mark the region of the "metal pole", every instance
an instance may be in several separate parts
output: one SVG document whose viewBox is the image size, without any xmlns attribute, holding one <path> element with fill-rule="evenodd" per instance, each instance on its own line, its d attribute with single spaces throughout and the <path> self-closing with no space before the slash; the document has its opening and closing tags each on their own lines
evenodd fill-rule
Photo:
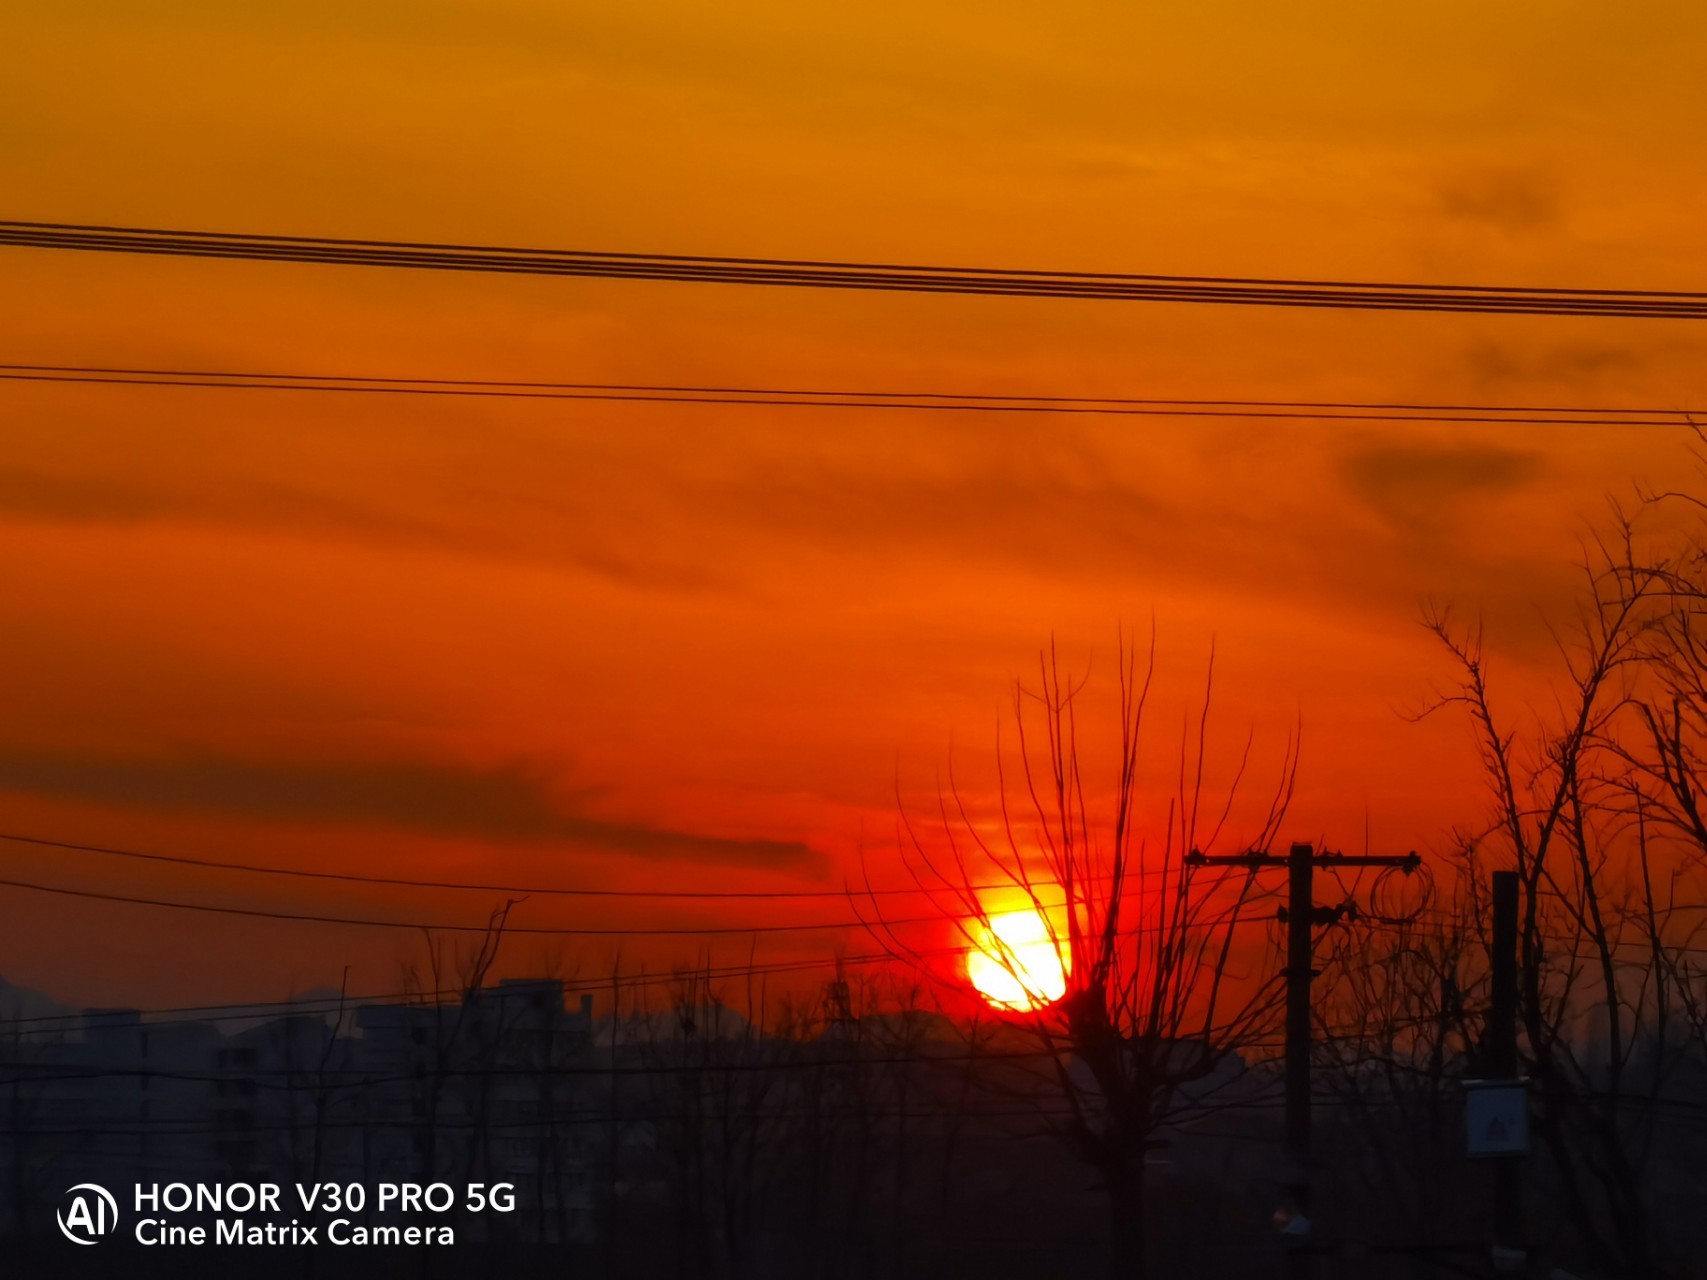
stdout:
<svg viewBox="0 0 1707 1280">
<path fill-rule="evenodd" d="M 1490 1078 L 1514 1080 L 1518 1077 L 1517 1048 L 1517 930 L 1519 883 L 1517 873 L 1497 870 L 1492 877 L 1491 999 L 1487 1030 L 1487 1073 Z M 1521 1230 L 1517 1159 L 1509 1157 L 1495 1160 L 1494 1226 L 1496 1247 L 1518 1248 Z"/>
<path fill-rule="evenodd" d="M 1313 847 L 1306 842 L 1291 845 L 1287 862 L 1289 878 L 1285 1034 L 1285 1139 L 1290 1181 L 1288 1189 L 1295 1214 L 1308 1221 L 1310 1206 L 1311 1088 L 1310 1071 L 1313 893 Z M 1309 1257 L 1304 1248 L 1305 1236 L 1296 1236 L 1288 1253 L 1288 1274 L 1296 1280 L 1307 1280 L 1310 1271 Z"/>
<path fill-rule="evenodd" d="M 1317 862 L 1330 867 L 1378 867 L 1399 869 L 1407 874 L 1421 865 L 1416 852 L 1400 856 L 1345 855 L 1325 851 L 1318 856 L 1309 843 L 1293 843 L 1285 860 L 1257 849 L 1239 855 L 1207 855 L 1194 849 L 1185 858 L 1188 866 L 1241 866 L 1254 871 L 1284 864 L 1289 872 L 1289 896 L 1286 910 L 1287 940 L 1285 1043 L 1285 1143 L 1288 1168 L 1285 1189 L 1299 1230 L 1288 1231 L 1287 1273 L 1294 1280 L 1308 1280 L 1310 1272 L 1309 1228 L 1311 1121 L 1310 1061 L 1311 1039 L 1312 928 L 1318 918 L 1313 901 L 1313 871 Z"/>
</svg>

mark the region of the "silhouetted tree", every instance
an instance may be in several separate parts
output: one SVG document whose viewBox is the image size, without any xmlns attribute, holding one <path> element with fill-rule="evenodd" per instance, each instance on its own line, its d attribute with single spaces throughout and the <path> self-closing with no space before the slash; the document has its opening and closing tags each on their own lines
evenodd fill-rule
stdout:
<svg viewBox="0 0 1707 1280">
<path fill-rule="evenodd" d="M 1096 1173 L 1107 1193 L 1112 1276 L 1146 1276 L 1146 1157 L 1167 1143 L 1167 1127 L 1215 1108 L 1243 1050 L 1273 1024 L 1279 986 L 1261 939 L 1238 931 L 1264 893 L 1252 868 L 1193 865 L 1186 855 L 1220 846 L 1234 822 L 1235 802 L 1253 750 L 1248 736 L 1231 781 L 1212 796 L 1207 761 L 1213 654 L 1201 710 L 1181 733 L 1177 779 L 1167 794 L 1152 797 L 1140 789 L 1140 760 L 1155 653 L 1153 636 L 1141 671 L 1137 646 L 1122 636 L 1118 669 L 1118 744 L 1100 779 L 1080 753 L 1080 719 L 1085 683 L 1063 676 L 1054 648 L 1040 657 L 1038 688 L 1016 683 L 1012 708 L 1018 770 L 1011 773 L 997 747 L 997 795 L 990 812 L 975 812 L 951 774 L 940 798 L 939 821 L 926 831 L 902 811 L 902 856 L 918 885 L 969 952 L 984 952 L 1005 970 L 1036 1008 L 995 1010 L 1003 1034 L 991 1053 L 1007 1070 L 983 1078 L 1003 1080 Z M 1276 786 L 1234 849 L 1267 849 L 1276 837 L 1293 790 L 1297 740 L 1288 739 Z M 875 893 L 864 896 L 870 927 L 891 952 L 936 979 L 964 988 L 960 974 L 947 978 L 931 953 L 909 942 Z M 1065 982 L 1059 992 L 1040 979 L 1035 948 L 1001 937 L 1001 918 L 1016 911 L 1037 914 Z"/>
<path fill-rule="evenodd" d="M 1520 881 L 1518 968 L 1522 1053 L 1531 1084 L 1535 1125 L 1567 1220 L 1592 1265 L 1621 1275 L 1661 1275 L 1648 1199 L 1649 1155 L 1673 1015 L 1666 921 L 1674 907 L 1666 886 L 1655 881 L 1637 724 L 1651 716 L 1652 638 L 1669 610 L 1664 573 L 1639 563 L 1629 540 L 1598 544 L 1587 565 L 1582 599 L 1572 628 L 1555 636 L 1564 671 L 1552 714 L 1506 715 L 1496 705 L 1480 628 L 1456 628 L 1444 614 L 1430 615 L 1428 624 L 1458 666 L 1457 684 L 1435 704 L 1463 706 L 1472 722 L 1491 801 L 1488 828 L 1460 836 L 1489 869 L 1512 868 Z"/>
</svg>

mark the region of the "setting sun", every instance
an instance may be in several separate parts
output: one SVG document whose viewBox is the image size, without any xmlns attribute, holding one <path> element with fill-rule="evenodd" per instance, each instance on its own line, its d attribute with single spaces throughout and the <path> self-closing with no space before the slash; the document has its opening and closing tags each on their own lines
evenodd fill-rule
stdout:
<svg viewBox="0 0 1707 1280">
<path fill-rule="evenodd" d="M 1040 912 L 1031 908 L 990 915 L 987 927 L 980 927 L 978 945 L 967 953 L 967 976 L 976 989 L 991 1005 L 1005 1010 L 1022 1011 L 1039 1009 L 1059 999 L 1065 992 L 1069 963 Z"/>
</svg>

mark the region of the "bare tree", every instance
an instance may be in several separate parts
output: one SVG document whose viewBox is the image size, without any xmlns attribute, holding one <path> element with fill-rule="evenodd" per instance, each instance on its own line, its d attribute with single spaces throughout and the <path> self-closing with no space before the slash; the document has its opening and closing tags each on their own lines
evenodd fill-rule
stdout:
<svg viewBox="0 0 1707 1280">
<path fill-rule="evenodd" d="M 777 1150 L 783 1147 L 788 1118 L 784 1073 L 786 1046 L 766 1034 L 764 985 L 749 978 L 742 1011 L 728 1004 L 714 984 L 708 957 L 700 965 L 677 971 L 665 1010 L 636 1010 L 634 1046 L 648 1085 L 641 1102 L 652 1123 L 655 1145 L 677 1231 L 678 1267 L 694 1278 L 744 1273 L 749 1269 L 767 1200 L 776 1193 Z"/>
<path fill-rule="evenodd" d="M 491 1072 L 470 1072 L 469 1066 L 481 1053 L 476 1038 L 477 995 L 497 960 L 509 914 L 517 902 L 512 900 L 492 909 L 486 927 L 473 949 L 455 957 L 447 956 L 443 943 L 426 931 L 427 979 L 426 990 L 413 968 L 405 972 L 404 990 L 417 992 L 430 1012 L 430 1042 L 417 1062 L 418 1076 L 411 1103 L 420 1121 L 417 1132 L 420 1171 L 430 1178 L 449 1171 L 451 1156 L 445 1149 L 444 1133 L 451 1121 L 463 1138 L 465 1158 L 471 1158 L 489 1139 L 486 1104 L 490 1095 Z M 453 1006 L 445 1000 L 453 977 L 459 998 Z M 462 1115 L 454 1120 L 448 1113 L 453 1101 Z"/>
<path fill-rule="evenodd" d="M 1183 727 L 1172 793 L 1152 798 L 1140 791 L 1141 747 L 1156 655 L 1153 635 L 1141 670 L 1138 647 L 1123 635 L 1118 650 L 1118 742 L 1105 779 L 1095 779 L 1081 754 L 1080 723 L 1086 680 L 1064 676 L 1054 647 L 1040 657 L 1037 689 L 1016 682 L 1011 715 L 1017 735 L 1017 774 L 997 755 L 997 796 L 991 812 L 976 812 L 951 774 L 940 795 L 938 820 L 927 831 L 902 811 L 901 855 L 936 916 L 949 921 L 968 954 L 984 956 L 1007 974 L 1012 994 L 994 1014 L 1005 1027 L 1005 1051 L 1007 1088 L 1031 1100 L 1040 1119 L 1098 1174 L 1106 1193 L 1113 1276 L 1146 1276 L 1146 1165 L 1170 1125 L 1214 1107 L 1234 1057 L 1273 1024 L 1279 988 L 1260 935 L 1247 946 L 1238 930 L 1262 894 L 1253 868 L 1194 865 L 1186 855 L 1218 846 L 1234 824 L 1235 802 L 1253 750 L 1248 736 L 1229 783 L 1212 795 L 1208 749 L 1213 653 L 1201 708 Z M 870 928 L 893 954 L 940 982 L 963 986 L 908 936 L 868 886 L 862 905 Z M 1248 825 L 1239 849 L 1267 849 L 1275 839 L 1293 790 L 1297 739 L 1289 737 L 1275 788 Z M 1006 923 L 1017 917 L 1039 921 L 1042 934 L 1025 941 Z"/>
<path fill-rule="evenodd" d="M 1572 629 L 1555 637 L 1565 676 L 1552 715 L 1507 716 L 1495 706 L 1480 628 L 1458 628 L 1442 613 L 1426 620 L 1459 669 L 1457 684 L 1434 705 L 1462 705 L 1472 721 L 1492 804 L 1488 830 L 1465 837 L 1493 865 L 1515 869 L 1520 883 L 1519 1007 L 1525 1065 L 1532 1081 L 1535 1122 L 1570 1225 L 1591 1265 L 1620 1274 L 1661 1276 L 1648 1201 L 1648 1157 L 1671 1013 L 1667 926 L 1674 905 L 1654 880 L 1640 760 L 1631 738 L 1632 718 L 1652 715 L 1642 698 L 1654 625 L 1665 612 L 1665 575 L 1638 565 L 1627 541 L 1597 544 L 1587 562 L 1582 601 Z"/>
</svg>

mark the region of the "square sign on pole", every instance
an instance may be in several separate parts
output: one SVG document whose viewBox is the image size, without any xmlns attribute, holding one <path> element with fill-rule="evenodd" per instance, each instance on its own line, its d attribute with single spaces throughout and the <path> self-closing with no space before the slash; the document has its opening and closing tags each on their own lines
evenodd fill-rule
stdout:
<svg viewBox="0 0 1707 1280">
<path fill-rule="evenodd" d="M 1471 1158 L 1520 1156 L 1527 1153 L 1529 1148 L 1527 1090 L 1525 1082 L 1508 1080 L 1466 1080 L 1466 1153 Z"/>
</svg>

